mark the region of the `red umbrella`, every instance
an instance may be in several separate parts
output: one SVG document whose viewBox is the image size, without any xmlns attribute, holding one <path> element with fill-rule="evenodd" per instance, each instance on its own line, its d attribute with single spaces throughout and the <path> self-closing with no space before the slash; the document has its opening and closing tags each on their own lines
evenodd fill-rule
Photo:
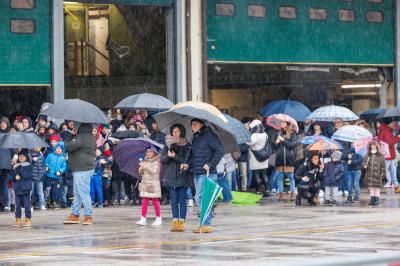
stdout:
<svg viewBox="0 0 400 266">
<path fill-rule="evenodd" d="M 270 116 L 266 119 L 266 124 L 275 129 L 280 130 L 281 128 L 280 126 L 283 121 L 289 123 L 293 130 L 297 133 L 299 130 L 299 128 L 297 122 L 291 117 L 285 114 L 274 114 Z"/>
</svg>

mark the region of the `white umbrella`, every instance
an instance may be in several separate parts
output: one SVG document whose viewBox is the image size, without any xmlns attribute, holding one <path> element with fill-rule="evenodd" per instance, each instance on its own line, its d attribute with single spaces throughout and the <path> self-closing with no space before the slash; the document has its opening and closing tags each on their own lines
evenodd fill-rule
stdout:
<svg viewBox="0 0 400 266">
<path fill-rule="evenodd" d="M 327 106 L 321 107 L 312 112 L 306 119 L 309 120 L 322 121 L 326 121 L 333 122 L 336 118 L 340 118 L 344 121 L 352 121 L 360 119 L 357 115 L 350 110 L 342 106 L 330 105 L 331 106 Z"/>
</svg>

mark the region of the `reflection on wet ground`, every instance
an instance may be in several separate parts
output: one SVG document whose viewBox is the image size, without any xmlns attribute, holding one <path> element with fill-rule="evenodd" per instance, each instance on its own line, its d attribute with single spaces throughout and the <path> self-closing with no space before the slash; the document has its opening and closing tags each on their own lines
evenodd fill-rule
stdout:
<svg viewBox="0 0 400 266">
<path fill-rule="evenodd" d="M 389 254 L 398 254 L 400 250 L 400 210 L 400 197 L 396 195 L 383 195 L 380 207 L 368 207 L 368 194 L 363 194 L 361 204 L 344 204 L 344 198 L 340 198 L 338 206 L 334 207 L 319 206 L 315 207 L 305 206 L 295 207 L 293 202 L 279 203 L 275 197 L 265 199 L 259 204 L 251 206 L 219 205 L 214 223 L 215 233 L 198 235 L 191 232 L 198 224 L 194 209 L 189 209 L 187 231 L 183 233 L 170 233 L 169 228 L 171 220 L 169 206 L 163 206 L 162 213 L 164 218 L 162 227 L 139 227 L 134 224 L 139 215 L 140 207 L 120 207 L 95 209 L 94 225 L 86 227 L 79 225 L 63 225 L 62 221 L 68 214 L 68 210 L 58 210 L 34 212 L 32 228 L 11 228 L 14 219 L 11 213 L 0 215 L 0 263 L 22 264 L 27 263 L 59 265 L 82 264 L 122 264 L 167 265 L 178 263 L 185 265 L 233 265 L 246 263 L 250 265 L 267 264 L 277 264 L 296 265 L 322 259 L 339 258 L 370 255 Z M 151 213 L 149 219 L 151 224 L 153 217 Z"/>
</svg>

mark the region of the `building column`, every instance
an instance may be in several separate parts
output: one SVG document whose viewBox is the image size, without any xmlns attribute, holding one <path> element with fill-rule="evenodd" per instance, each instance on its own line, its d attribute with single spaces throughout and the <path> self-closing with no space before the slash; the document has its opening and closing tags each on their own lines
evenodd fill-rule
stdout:
<svg viewBox="0 0 400 266">
<path fill-rule="evenodd" d="M 400 95 L 399 91 L 400 79 L 400 4 L 398 1 L 394 1 L 395 11 L 395 15 L 394 13 L 395 19 L 395 28 L 394 32 L 395 36 L 394 35 L 395 41 L 395 52 L 394 50 L 395 62 L 394 72 L 395 80 L 395 104 L 397 107 L 400 103 Z"/>
<path fill-rule="evenodd" d="M 175 94 L 174 98 L 175 102 L 187 101 L 187 91 L 186 58 L 186 25 L 185 27 L 186 19 L 186 9 L 185 0 L 176 0 L 174 13 L 175 21 L 175 68 Z"/>
<path fill-rule="evenodd" d="M 174 102 L 176 93 L 175 78 L 175 59 L 174 30 L 174 8 L 168 8 L 166 12 L 166 51 L 167 55 L 166 62 L 167 62 L 166 66 L 166 70 L 167 78 L 166 76 L 167 84 L 167 98 Z"/>
<path fill-rule="evenodd" d="M 54 102 L 59 101 L 64 99 L 64 11 L 63 0 L 53 0 L 52 3 L 52 67 L 52 101 Z"/>
</svg>

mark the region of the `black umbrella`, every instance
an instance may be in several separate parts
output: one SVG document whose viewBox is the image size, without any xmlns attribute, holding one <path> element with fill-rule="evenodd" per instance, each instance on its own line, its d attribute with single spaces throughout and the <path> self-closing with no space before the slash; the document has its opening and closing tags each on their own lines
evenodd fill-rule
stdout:
<svg viewBox="0 0 400 266">
<path fill-rule="evenodd" d="M 164 97 L 159 95 L 147 93 L 144 93 L 140 94 L 132 95 L 120 101 L 115 107 L 116 108 L 121 109 L 134 110 L 138 109 L 153 110 L 166 110 L 172 107 L 174 105 L 171 101 Z"/>
<path fill-rule="evenodd" d="M 7 149 L 13 149 L 20 148 L 18 149 L 26 148 L 31 149 L 41 147 L 48 147 L 50 146 L 37 135 L 35 133 L 29 132 L 17 132 L 15 133 L 8 133 L 0 135 L 0 148 Z"/>
<path fill-rule="evenodd" d="M 96 106 L 88 102 L 77 99 L 68 99 L 59 101 L 48 107 L 42 114 L 46 115 L 51 118 L 57 119 L 68 120 L 72 120 L 77 122 L 95 124 L 107 124 L 108 122 L 106 117 L 102 111 Z"/>
<path fill-rule="evenodd" d="M 383 119 L 385 118 L 393 120 L 400 120 L 400 107 L 398 106 L 396 107 L 394 107 L 386 109 L 385 111 L 379 114 L 376 118 L 377 119 Z"/>
</svg>

